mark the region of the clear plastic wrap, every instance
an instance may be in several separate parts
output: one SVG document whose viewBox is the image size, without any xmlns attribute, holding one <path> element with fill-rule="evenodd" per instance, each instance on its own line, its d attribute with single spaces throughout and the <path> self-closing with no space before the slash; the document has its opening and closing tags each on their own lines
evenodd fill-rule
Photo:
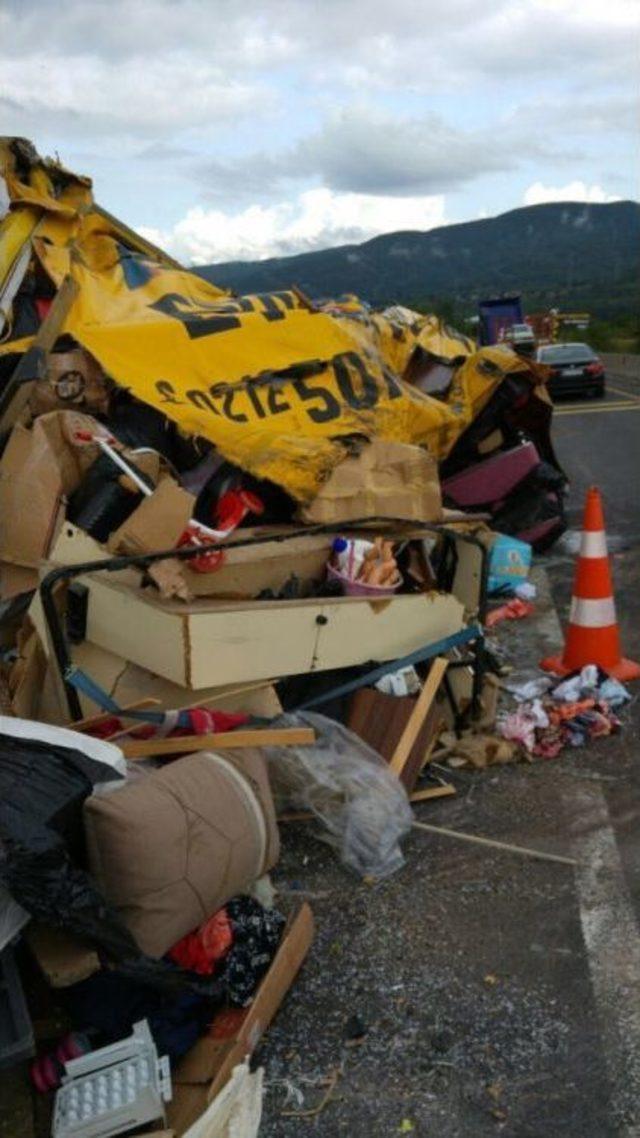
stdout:
<svg viewBox="0 0 640 1138">
<path fill-rule="evenodd" d="M 405 790 L 395 775 L 391 773 L 382 757 L 342 724 L 315 713 L 301 712 L 280 717 L 277 726 L 307 726 L 316 730 L 316 743 L 310 746 L 267 748 L 272 787 L 280 809 L 310 810 L 322 826 L 321 837 L 336 849 L 343 863 L 360 875 L 381 878 L 389 876 L 405 863 L 399 842 L 412 825 L 412 814 Z"/>
</svg>

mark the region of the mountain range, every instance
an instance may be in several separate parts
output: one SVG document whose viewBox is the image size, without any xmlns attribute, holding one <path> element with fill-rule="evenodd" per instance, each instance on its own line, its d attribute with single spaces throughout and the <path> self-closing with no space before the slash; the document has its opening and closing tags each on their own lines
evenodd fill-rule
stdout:
<svg viewBox="0 0 640 1138">
<path fill-rule="evenodd" d="M 295 285 L 312 298 L 329 298 L 352 292 L 377 306 L 393 303 L 448 309 L 448 313 L 473 314 L 479 299 L 514 292 L 522 293 L 527 313 L 555 306 L 565 311 L 588 311 L 602 319 L 636 311 L 640 300 L 640 204 L 629 200 L 605 204 L 562 202 L 520 208 L 492 218 L 451 225 L 424 232 L 403 230 L 379 236 L 366 242 L 259 261 L 237 261 L 200 266 L 193 270 L 220 286 L 241 294 L 279 290 Z M 403 209 L 398 201 L 398 221 Z"/>
</svg>

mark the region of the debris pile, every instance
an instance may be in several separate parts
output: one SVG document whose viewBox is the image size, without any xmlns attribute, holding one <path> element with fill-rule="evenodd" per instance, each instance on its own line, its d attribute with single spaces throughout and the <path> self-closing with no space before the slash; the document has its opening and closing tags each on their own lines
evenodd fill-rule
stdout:
<svg viewBox="0 0 640 1138">
<path fill-rule="evenodd" d="M 447 738 L 476 766 L 513 759 L 516 742 L 550 750 L 550 731 L 567 743 L 616 728 L 610 682 L 601 672 L 586 697 L 582 678 L 569 706 L 558 692 L 496 720 L 497 683 L 485 645 L 488 585 L 515 588 L 505 616 L 524 616 L 533 609 L 524 588 L 533 548 L 548 546 L 563 529 L 563 475 L 552 450 L 545 369 L 503 347 L 480 348 L 436 318 L 397 307 L 378 314 L 356 299 L 315 305 L 297 290 L 245 297 L 230 296 L 180 266 L 99 208 L 88 181 L 39 156 L 25 139 L 0 139 L 0 169 L 11 206 L 0 222 L 0 838 L 0 960 L 16 1008 L 25 1008 L 12 958 L 16 941 L 62 1001 L 72 1034 L 42 1052 L 31 1073 L 38 1091 L 52 1096 L 52 1134 L 77 1138 L 167 1124 L 175 1135 L 258 1133 L 262 1082 L 245 1064 L 301 966 L 314 934 L 308 905 L 281 914 L 268 877 L 280 854 L 279 821 L 308 816 L 350 871 L 377 880 L 403 864 L 401 841 L 414 822 L 410 803 L 456 792 L 430 775 L 429 760 Z M 0 1060 L 33 1054 L 33 1036 L 22 1018 Z"/>
</svg>

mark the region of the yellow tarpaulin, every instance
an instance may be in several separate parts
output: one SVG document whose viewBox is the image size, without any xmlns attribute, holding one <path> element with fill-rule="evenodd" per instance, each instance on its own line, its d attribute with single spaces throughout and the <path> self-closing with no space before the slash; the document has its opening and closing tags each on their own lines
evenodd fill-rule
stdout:
<svg viewBox="0 0 640 1138">
<path fill-rule="evenodd" d="M 466 338 L 450 334 L 436 318 L 424 318 L 404 327 L 380 316 L 359 320 L 357 303 L 340 317 L 317 310 L 293 290 L 234 299 L 194 274 L 127 247 L 118 231 L 101 212 L 86 205 L 87 185 L 74 186 L 85 204 L 77 213 L 50 209 L 50 192 L 32 187 L 30 194 L 16 189 L 15 210 L 40 208 L 43 214 L 32 243 L 45 270 L 58 286 L 69 273 L 79 288 L 63 327 L 97 358 L 109 375 L 137 397 L 162 411 L 185 431 L 211 440 L 225 457 L 259 477 L 270 478 L 300 500 L 309 500 L 348 448 L 350 436 L 376 437 L 426 445 L 437 459 L 445 456 L 509 371 L 530 369 L 509 351 L 489 349 L 471 356 Z M 424 394 L 399 378 L 415 348 L 432 342 L 451 357 L 468 358 L 458 372 L 447 403 Z"/>
</svg>

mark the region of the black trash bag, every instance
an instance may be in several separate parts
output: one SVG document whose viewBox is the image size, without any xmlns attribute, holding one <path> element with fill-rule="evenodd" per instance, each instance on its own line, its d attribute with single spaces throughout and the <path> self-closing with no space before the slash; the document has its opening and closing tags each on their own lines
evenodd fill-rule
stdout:
<svg viewBox="0 0 640 1138">
<path fill-rule="evenodd" d="M 117 967 L 121 973 L 146 984 L 175 990 L 189 986 L 208 993 L 214 986 L 170 964 L 144 956 L 127 928 L 101 894 L 89 875 L 73 861 L 83 855 L 82 804 L 97 783 L 122 778 L 118 771 L 76 750 L 33 739 L 23 739 L 0 733 L 0 879 L 15 900 L 34 918 L 72 934 L 96 949 L 101 959 Z"/>
</svg>

